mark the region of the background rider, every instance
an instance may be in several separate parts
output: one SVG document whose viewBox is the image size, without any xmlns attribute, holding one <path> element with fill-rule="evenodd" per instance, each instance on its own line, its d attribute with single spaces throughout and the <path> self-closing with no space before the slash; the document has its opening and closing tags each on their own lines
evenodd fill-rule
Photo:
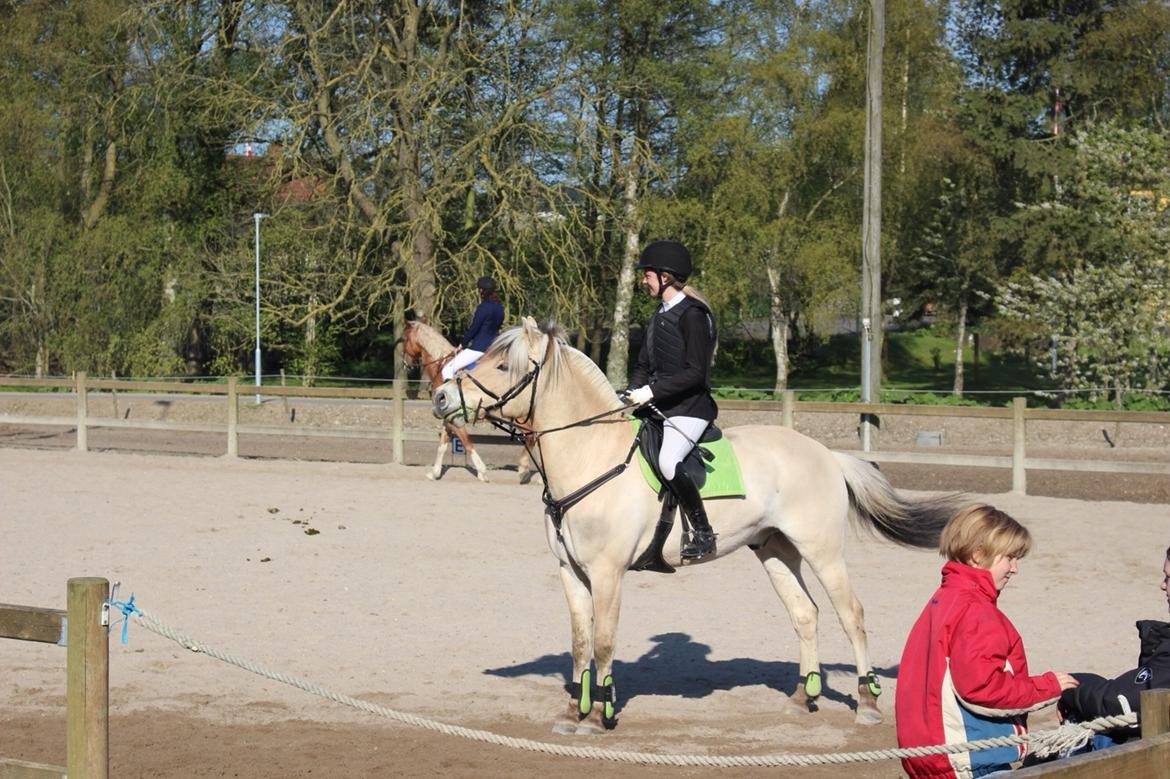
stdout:
<svg viewBox="0 0 1170 779">
<path fill-rule="evenodd" d="M 456 354 L 442 369 L 442 376 L 445 381 L 451 379 L 457 371 L 475 362 L 480 357 L 497 336 L 504 317 L 503 308 L 498 298 L 496 281 L 489 276 L 482 276 L 476 281 L 481 300 L 476 309 L 471 323 L 461 340 L 460 347 Z"/>
</svg>

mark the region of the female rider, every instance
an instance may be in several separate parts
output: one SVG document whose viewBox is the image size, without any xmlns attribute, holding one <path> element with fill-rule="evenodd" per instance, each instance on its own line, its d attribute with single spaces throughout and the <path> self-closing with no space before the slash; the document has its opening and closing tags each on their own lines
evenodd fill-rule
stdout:
<svg viewBox="0 0 1170 779">
<path fill-rule="evenodd" d="M 442 377 L 446 381 L 451 379 L 457 371 L 475 362 L 486 350 L 497 335 L 504 317 L 503 307 L 498 299 L 496 282 L 489 276 L 481 276 L 476 283 L 482 301 L 477 306 L 472 322 L 461 341 L 460 348 L 455 355 L 441 370 Z"/>
<path fill-rule="evenodd" d="M 692 271 L 691 257 L 682 243 L 672 240 L 658 240 L 646 245 L 634 270 L 642 271 L 641 282 L 661 304 L 646 326 L 637 361 L 623 397 L 638 406 L 651 402 L 665 418 L 663 439 L 657 463 L 661 476 L 678 499 L 692 526 L 691 538 L 682 546 L 681 555 L 684 560 L 697 560 L 714 553 L 716 536 L 709 523 L 698 487 L 680 465 L 717 415 L 717 407 L 710 393 L 709 374 L 716 343 L 716 332 L 713 315 L 706 301 L 685 283 Z"/>
</svg>

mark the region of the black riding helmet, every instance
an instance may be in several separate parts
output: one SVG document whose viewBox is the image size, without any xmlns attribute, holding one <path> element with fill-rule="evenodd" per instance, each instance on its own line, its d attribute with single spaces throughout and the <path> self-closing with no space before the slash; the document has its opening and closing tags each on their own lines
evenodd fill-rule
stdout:
<svg viewBox="0 0 1170 779">
<path fill-rule="evenodd" d="M 674 240 L 657 240 L 648 244 L 641 253 L 635 270 L 643 270 L 648 269 L 663 273 L 669 273 L 676 281 L 683 282 L 692 274 L 692 262 L 689 252 L 681 242 Z"/>
<path fill-rule="evenodd" d="M 477 281 L 477 288 L 486 292 L 493 292 L 497 291 L 497 284 L 493 278 L 485 275 L 480 277 Z"/>
</svg>

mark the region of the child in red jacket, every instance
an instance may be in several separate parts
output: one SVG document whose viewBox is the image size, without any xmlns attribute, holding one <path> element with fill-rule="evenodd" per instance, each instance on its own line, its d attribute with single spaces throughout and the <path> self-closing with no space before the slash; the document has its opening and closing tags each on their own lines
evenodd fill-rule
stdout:
<svg viewBox="0 0 1170 779">
<path fill-rule="evenodd" d="M 908 636 L 898 673 L 895 707 L 897 739 L 901 747 L 949 744 L 1026 733 L 1026 712 L 1056 703 L 1062 691 L 1078 684 L 1068 673 L 1050 672 L 1030 677 L 1021 636 L 996 605 L 997 597 L 1031 546 L 1030 532 L 1007 514 L 985 504 L 961 510 L 944 528 L 940 541 L 940 554 L 948 560 L 942 570 L 942 585 L 932 596 Z M 905 759 L 902 765 L 911 777 L 977 777 L 1008 768 L 1024 756 L 1024 745 Z"/>
</svg>

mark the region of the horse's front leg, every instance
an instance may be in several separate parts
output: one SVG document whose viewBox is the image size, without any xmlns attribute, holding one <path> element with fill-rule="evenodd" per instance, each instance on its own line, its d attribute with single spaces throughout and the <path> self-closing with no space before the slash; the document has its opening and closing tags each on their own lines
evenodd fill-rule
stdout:
<svg viewBox="0 0 1170 779">
<path fill-rule="evenodd" d="M 438 480 L 442 474 L 442 464 L 450 439 L 447 426 L 445 424 L 440 430 L 438 447 L 434 464 L 432 468 L 427 474 L 427 478 L 431 480 Z"/>
<path fill-rule="evenodd" d="M 581 711 L 583 695 L 587 714 L 591 707 L 591 689 L 592 685 L 590 668 L 593 654 L 594 610 L 589 584 L 579 570 L 566 561 L 561 561 L 559 571 L 570 614 L 571 625 L 572 683 L 572 693 L 568 708 L 553 726 L 554 733 L 576 734 L 583 715 Z"/>
<path fill-rule="evenodd" d="M 520 455 L 517 466 L 519 483 L 523 485 L 528 484 L 531 480 L 535 472 L 532 463 L 528 448 L 522 445 Z"/>
<path fill-rule="evenodd" d="M 489 481 L 487 474 L 487 466 L 472 445 L 469 434 L 465 428 L 455 428 L 454 432 L 461 442 L 470 459 L 475 470 L 477 479 L 485 483 Z"/>
<path fill-rule="evenodd" d="M 612 672 L 621 602 L 621 585 L 624 573 L 624 569 L 614 569 L 591 570 L 590 577 L 593 606 L 593 651 L 597 675 L 597 692 L 586 718 L 577 732 L 598 732 L 616 725 L 616 689 Z M 586 713 L 582 705 L 582 713 Z"/>
</svg>

